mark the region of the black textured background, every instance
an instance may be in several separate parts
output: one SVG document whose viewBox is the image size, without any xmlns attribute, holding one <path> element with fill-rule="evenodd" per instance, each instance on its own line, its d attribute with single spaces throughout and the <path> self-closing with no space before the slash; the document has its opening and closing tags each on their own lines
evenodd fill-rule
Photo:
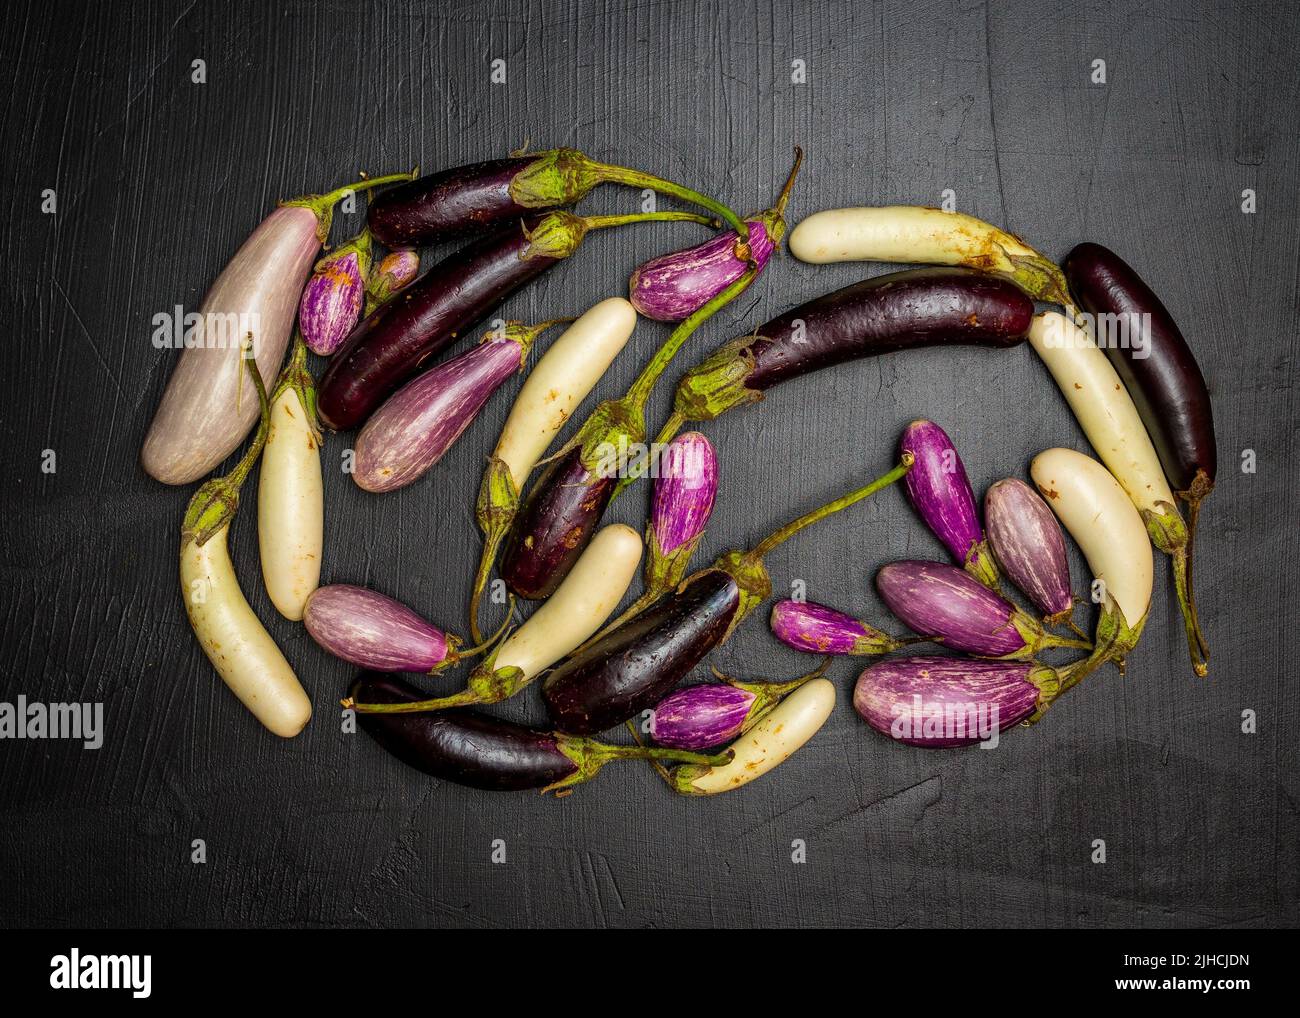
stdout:
<svg viewBox="0 0 1300 1018">
<path fill-rule="evenodd" d="M 4 925 L 741 925 L 756 924 L 1177 926 L 1294 924 L 1300 917 L 1293 636 L 1296 592 L 1295 351 L 1298 226 L 1297 12 L 1291 3 L 586 3 L 101 3 L 46 0 L 10 5 L 0 48 L 3 83 L 3 521 L 0 525 L 3 699 L 104 700 L 108 735 L 97 753 L 66 743 L 0 743 L 0 922 Z M 1202 527 L 1199 600 L 1214 653 L 1210 679 L 1192 678 L 1163 563 L 1149 626 L 1124 681 L 1108 669 L 995 751 L 927 752 L 891 744 L 858 721 L 847 701 L 858 665 L 836 665 L 841 706 L 817 739 L 773 776 L 713 801 L 673 797 L 644 766 L 619 764 L 565 800 L 480 793 L 425 779 L 339 727 L 336 702 L 352 672 L 275 614 L 259 584 L 252 480 L 232 539 L 243 585 L 309 688 L 318 714 L 290 743 L 266 734 L 219 682 L 189 633 L 176 583 L 177 526 L 190 491 L 162 488 L 138 469 L 137 450 L 172 363 L 150 345 L 150 317 L 179 303 L 191 307 L 275 199 L 328 188 L 364 171 L 430 168 L 559 144 L 675 177 L 751 211 L 764 207 L 785 174 L 794 142 L 808 151 L 791 216 L 843 204 L 934 203 L 951 187 L 962 210 L 1006 225 L 1057 258 L 1083 238 L 1113 245 L 1165 298 L 1197 352 L 1214 396 L 1222 469 Z M 885 470 L 904 422 L 929 415 L 953 434 L 979 492 L 1051 444 L 1088 448 L 1046 372 L 1029 349 L 926 351 L 849 365 L 785 386 L 765 404 L 705 426 L 720 451 L 723 487 L 701 561 Z M 390 497 L 366 496 L 338 471 L 346 435 L 327 439 L 327 580 L 372 584 L 458 631 L 478 542 L 470 511 L 482 463 L 510 402 L 507 390 L 429 477 Z M 895 489 L 785 546 L 769 560 L 778 592 L 800 577 L 812 597 L 885 622 L 869 578 L 886 559 L 943 554 Z M 701 238 L 694 226 L 658 225 L 593 236 L 579 255 L 504 308 L 519 319 L 574 313 L 619 292 L 637 261 Z M 805 266 L 786 256 L 684 352 L 681 363 L 795 302 L 882 270 L 876 265 Z M 715 660 L 734 674 L 789 677 L 808 663 L 770 638 L 760 611 Z M 596 396 L 619 394 L 668 329 L 644 322 Z M 582 205 L 591 212 L 634 208 L 637 193 L 604 188 Z M 640 527 L 645 490 L 623 498 L 613 516 Z M 535 692 L 505 713 L 541 718 Z M 488 83 L 492 58 L 508 60 L 508 84 Z M 656 395 L 653 424 L 663 416 L 676 369 Z M 45 187 L 58 189 L 58 214 L 39 213 Z M 791 60 L 807 61 L 808 84 L 790 84 Z M 1240 733 L 1242 710 L 1258 712 L 1259 734 Z M 207 60 L 207 84 L 190 83 L 192 59 Z M 189 862 L 193 838 L 207 841 L 207 864 Z M 1089 862 L 1093 839 L 1106 839 L 1108 863 Z M 336 241 L 355 231 L 360 215 L 336 221 Z M 492 840 L 506 840 L 507 864 L 490 863 Z M 1095 58 L 1106 60 L 1108 84 L 1088 80 Z M 1258 192 L 1258 213 L 1240 211 L 1244 188 Z M 807 864 L 791 863 L 792 840 L 806 840 Z M 40 472 L 43 449 L 56 450 L 57 473 Z M 1258 472 L 1239 470 L 1244 449 L 1256 451 Z"/>
</svg>

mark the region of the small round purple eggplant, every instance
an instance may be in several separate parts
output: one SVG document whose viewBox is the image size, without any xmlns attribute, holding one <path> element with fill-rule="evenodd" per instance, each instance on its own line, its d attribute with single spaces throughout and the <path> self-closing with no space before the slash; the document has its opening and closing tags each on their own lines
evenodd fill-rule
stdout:
<svg viewBox="0 0 1300 1018">
<path fill-rule="evenodd" d="M 998 561 L 1009 578 L 1045 616 L 1045 621 L 1051 624 L 1067 622 L 1072 614 L 1074 605 L 1065 540 L 1057 519 L 1045 502 L 1030 486 L 1016 478 L 1007 478 L 994 483 L 986 493 L 984 507 L 989 542 Z"/>
<path fill-rule="evenodd" d="M 856 682 L 853 701 L 858 714 L 874 729 L 905 744 L 927 748 L 953 748 L 982 742 L 997 745 L 997 733 L 1026 720 L 1033 720 L 1057 696 L 1058 680 L 1054 669 L 1028 662 L 996 662 L 957 657 L 919 656 L 883 660 L 867 668 Z"/>
<path fill-rule="evenodd" d="M 356 442 L 353 480 L 362 489 L 379 494 L 412 484 L 433 467 L 475 419 L 491 395 L 513 374 L 521 371 L 534 340 L 557 321 L 551 321 L 531 326 L 509 321 L 501 331 L 490 332 L 478 346 L 421 374 L 392 395 L 366 423 Z"/>
<path fill-rule="evenodd" d="M 367 316 L 397 293 L 413 282 L 419 272 L 420 260 L 418 252 L 409 248 L 402 248 L 390 252 L 380 262 L 367 284 L 365 310 Z"/>
<path fill-rule="evenodd" d="M 344 584 L 318 587 L 307 600 L 303 620 L 307 631 L 318 644 L 333 655 L 358 666 L 383 671 L 430 673 L 446 667 L 458 660 L 458 639 L 443 632 L 398 601 L 367 588 Z"/>
<path fill-rule="evenodd" d="M 331 252 L 317 262 L 299 302 L 299 327 L 308 348 L 319 355 L 328 356 L 340 347 L 358 321 L 363 309 L 371 261 L 371 243 L 368 231 L 363 230 L 356 238 Z"/>
<path fill-rule="evenodd" d="M 796 146 L 794 165 L 778 198 L 771 208 L 748 219 L 750 257 L 748 261 L 737 254 L 737 235 L 730 231 L 696 246 L 649 260 L 634 271 L 629 283 L 629 299 L 640 314 L 659 321 L 678 322 L 686 318 L 743 275 L 751 262 L 761 272 L 786 233 L 784 211 L 802 160 L 802 151 Z"/>
<path fill-rule="evenodd" d="M 706 750 L 726 744 L 745 732 L 792 692 L 809 681 L 822 676 L 831 662 L 827 657 L 816 670 L 789 682 L 746 682 L 726 676 L 714 667 L 713 673 L 721 682 L 700 684 L 679 689 L 670 694 L 653 709 L 649 721 L 649 735 L 660 745 L 689 750 Z"/>
<path fill-rule="evenodd" d="M 786 599 L 774 604 L 770 618 L 771 631 L 780 641 L 799 651 L 840 656 L 847 655 L 857 656 L 882 654 L 895 651 L 916 640 L 898 640 L 840 611 L 820 604 Z"/>
<path fill-rule="evenodd" d="M 980 523 L 973 491 L 962 461 L 949 437 L 939 425 L 927 420 L 915 420 L 907 426 L 900 441 L 900 449 L 914 453 L 916 464 L 905 480 L 905 486 L 909 499 L 926 524 L 944 544 L 957 562 L 985 586 L 997 590 L 998 574 Z"/>
<path fill-rule="evenodd" d="M 941 641 L 948 647 L 983 657 L 1007 659 L 1029 659 L 1042 650 L 1057 647 L 1092 648 L 1082 641 L 1069 640 L 1046 633 L 1039 622 L 956 567 L 943 563 L 904 559 L 883 566 L 876 575 L 876 588 L 892 612 L 918 634 Z"/>
</svg>

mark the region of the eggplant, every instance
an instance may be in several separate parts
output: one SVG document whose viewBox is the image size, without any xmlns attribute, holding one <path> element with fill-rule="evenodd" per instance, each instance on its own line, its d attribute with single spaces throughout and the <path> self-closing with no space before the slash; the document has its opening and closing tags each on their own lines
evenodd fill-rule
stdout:
<svg viewBox="0 0 1300 1018">
<path fill-rule="evenodd" d="M 737 229 L 747 241 L 746 227 L 729 207 L 673 182 L 624 167 L 598 163 L 575 149 L 561 148 L 466 165 L 423 176 L 385 194 L 370 204 L 366 218 L 372 234 L 388 247 L 421 246 L 492 229 L 542 211 L 569 205 L 582 198 L 600 183 L 610 182 L 664 193 L 705 208 Z"/>
<path fill-rule="evenodd" d="M 318 261 L 299 301 L 298 316 L 299 329 L 307 347 L 316 354 L 329 357 L 342 344 L 356 324 L 363 310 L 370 272 L 372 253 L 369 233 L 364 230 L 359 235 Z"/>
<path fill-rule="evenodd" d="M 983 743 L 990 749 L 998 744 L 998 733 L 1040 714 L 1058 693 L 1059 681 L 1054 669 L 1029 662 L 1002 662 L 938 656 L 917 656 L 882 660 L 863 671 L 854 687 L 854 709 L 872 728 L 903 743 L 924 748 L 951 748 Z"/>
<path fill-rule="evenodd" d="M 779 640 L 794 649 L 810 653 L 859 656 L 889 653 L 918 640 L 914 639 L 896 639 L 840 611 L 816 603 L 786 599 L 774 604 L 770 617 L 770 629 Z"/>
<path fill-rule="evenodd" d="M 720 760 L 678 750 L 608 745 L 566 735 L 542 731 L 468 710 L 450 710 L 434 713 L 358 713 L 360 727 L 400 761 L 431 776 L 473 788 L 490 791 L 562 790 L 591 779 L 607 762 L 620 759 L 684 760 L 701 765 Z M 348 708 L 354 700 L 400 706 L 423 698 L 422 692 L 394 675 L 370 671 L 361 673 L 351 686 L 343 707 Z"/>
<path fill-rule="evenodd" d="M 962 461 L 949 437 L 940 426 L 931 421 L 919 420 L 910 423 L 904 431 L 899 447 L 914 454 L 916 463 L 903 483 L 910 500 L 923 520 L 965 570 L 990 589 L 997 591 L 999 577 L 980 522 L 973 492 Z"/>
<path fill-rule="evenodd" d="M 902 463 L 878 479 L 787 524 L 747 551 L 729 551 L 707 568 L 699 571 L 643 612 L 581 648 L 546 677 L 542 692 L 550 717 L 558 730 L 585 735 L 616 725 L 658 702 L 708 653 L 727 640 L 738 624 L 771 594 L 771 581 L 763 562 L 765 555 L 801 530 L 903 478 L 911 464 L 911 455 L 905 455 Z"/>
<path fill-rule="evenodd" d="M 418 252 L 412 249 L 398 249 L 392 251 L 381 260 L 375 272 L 371 274 L 366 287 L 364 315 L 368 316 L 379 306 L 389 300 L 398 292 L 414 281 L 419 271 L 420 260 Z"/>
<path fill-rule="evenodd" d="M 882 598 L 897 617 L 916 632 L 924 636 L 942 640 L 946 647 L 985 657 L 1009 659 L 1030 658 L 1042 650 L 1059 646 L 1092 650 L 1091 644 L 1047 634 L 1038 622 L 1005 599 L 979 583 L 962 570 L 944 563 L 903 559 L 881 567 L 876 576 L 876 586 Z"/>
<path fill-rule="evenodd" d="M 1014 282 L 967 268 L 933 267 L 891 273 L 859 282 L 799 305 L 718 349 L 684 376 L 677 387 L 673 413 L 655 442 L 666 443 L 685 421 L 711 420 L 734 408 L 761 400 L 766 392 L 782 382 L 858 358 L 934 345 L 971 344 L 1003 349 L 1024 341 L 1033 316 L 1033 302 Z"/>
<path fill-rule="evenodd" d="M 1049 624 L 1067 623 L 1075 610 L 1065 541 L 1059 524 L 1047 505 L 1028 485 L 1016 478 L 1006 478 L 990 486 L 985 496 L 985 522 L 993 552 L 1008 577 L 1042 613 Z"/>
<path fill-rule="evenodd" d="M 434 626 L 402 603 L 370 589 L 348 584 L 333 584 L 317 588 L 307 599 L 303 622 L 309 634 L 321 647 L 336 657 L 364 668 L 391 671 L 434 673 L 456 663 L 467 655 L 458 650 L 461 641 Z"/>
<path fill-rule="evenodd" d="M 471 243 L 442 260 L 393 299 L 379 307 L 356 327 L 331 361 L 319 384 L 318 411 L 324 425 L 338 432 L 356 427 L 424 362 L 440 353 L 480 322 L 513 293 L 573 253 L 590 230 L 646 221 L 709 221 L 697 215 L 671 212 L 581 218 L 559 211 L 512 223 Z"/>
</svg>

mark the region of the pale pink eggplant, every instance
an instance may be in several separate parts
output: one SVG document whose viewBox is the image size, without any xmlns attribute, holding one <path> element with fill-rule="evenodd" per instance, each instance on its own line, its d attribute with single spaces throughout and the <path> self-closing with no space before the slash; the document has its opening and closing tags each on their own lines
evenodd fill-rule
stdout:
<svg viewBox="0 0 1300 1018">
<path fill-rule="evenodd" d="M 749 230 L 749 246 L 739 245 L 736 232 L 727 232 L 699 245 L 652 259 L 637 267 L 629 282 L 629 300 L 641 315 L 660 321 L 677 322 L 684 320 L 740 278 L 752 264 L 760 273 L 783 238 L 786 230 L 784 211 L 802 160 L 802 151 L 796 147 L 794 165 L 781 192 L 772 208 L 746 220 Z"/>
<path fill-rule="evenodd" d="M 821 604 L 788 599 L 776 602 L 771 612 L 770 625 L 773 634 L 786 645 L 804 652 L 834 655 L 874 655 L 892 652 L 913 641 L 896 639 L 847 614 Z"/>
<path fill-rule="evenodd" d="M 994 740 L 995 734 L 1033 717 L 1053 700 L 1060 685 L 1053 669 L 1030 662 L 998 662 L 936 655 L 885 659 L 867 668 L 857 680 L 853 700 L 856 711 L 872 728 L 903 743 L 924 748 L 953 748 Z"/>
<path fill-rule="evenodd" d="M 307 600 L 303 620 L 307 631 L 320 646 L 333 655 L 360 667 L 386 672 L 434 672 L 456 661 L 458 642 L 399 601 L 364 587 L 345 584 L 335 584 L 317 588 Z"/>
<path fill-rule="evenodd" d="M 917 462 L 904 482 L 908 497 L 923 520 L 948 549 L 956 561 L 985 586 L 997 590 L 998 572 L 988 548 L 978 514 L 974 494 L 963 464 L 950 438 L 939 425 L 927 420 L 916 420 L 906 427 L 900 441 L 900 449 L 911 452 Z"/>
<path fill-rule="evenodd" d="M 1044 501 L 1029 485 L 1014 477 L 995 482 L 986 493 L 984 507 L 988 538 L 998 562 L 1008 577 L 1044 615 L 1049 623 L 1066 622 L 1073 612 L 1073 598 L 1065 540 L 1056 517 Z"/>
</svg>

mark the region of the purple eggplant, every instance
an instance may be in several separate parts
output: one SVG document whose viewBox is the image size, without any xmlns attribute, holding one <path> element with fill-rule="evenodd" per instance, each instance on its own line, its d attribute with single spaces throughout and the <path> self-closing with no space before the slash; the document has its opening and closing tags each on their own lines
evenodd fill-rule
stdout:
<svg viewBox="0 0 1300 1018">
<path fill-rule="evenodd" d="M 372 274 L 367 284 L 364 314 L 368 316 L 379 306 L 387 302 L 397 293 L 414 281 L 419 272 L 420 258 L 418 252 L 412 249 L 397 249 L 386 255 Z"/>
<path fill-rule="evenodd" d="M 434 673 L 452 665 L 473 651 L 460 652 L 458 638 L 443 632 L 398 601 L 366 588 L 343 583 L 318 587 L 307 599 L 303 620 L 306 630 L 320 646 L 336 657 L 361 667 L 389 671 Z"/>
<path fill-rule="evenodd" d="M 1074 605 L 1065 540 L 1057 519 L 1045 502 L 1030 486 L 1015 478 L 1007 478 L 994 483 L 986 493 L 984 506 L 988 538 L 994 554 L 1009 578 L 1041 612 L 1049 624 L 1067 623 L 1072 614 Z"/>
<path fill-rule="evenodd" d="M 490 332 L 478 346 L 421 374 L 388 399 L 364 426 L 356 442 L 353 480 L 364 490 L 379 493 L 395 490 L 415 482 L 436 464 L 478 415 L 487 400 L 508 377 L 522 370 L 533 341 L 559 319 L 532 326 L 510 321 L 499 331 Z"/>
<path fill-rule="evenodd" d="M 393 299 L 379 307 L 355 328 L 331 361 L 318 386 L 318 411 L 324 425 L 334 430 L 348 430 L 361 424 L 370 413 L 424 363 L 458 340 L 510 296 L 539 275 L 572 255 L 590 230 L 648 221 L 709 221 L 691 213 L 666 212 L 580 218 L 563 212 L 553 212 L 506 226 L 475 241 L 438 263 Z"/>
<path fill-rule="evenodd" d="M 318 261 L 300 299 L 298 315 L 299 327 L 306 345 L 312 352 L 325 356 L 331 355 L 342 344 L 357 322 L 363 308 L 371 260 L 371 247 L 369 233 L 363 230 L 358 236 Z"/>
<path fill-rule="evenodd" d="M 678 326 L 621 398 L 600 403 L 567 446 L 554 457 L 551 466 L 532 486 L 518 513 L 514 516 L 499 571 L 508 588 L 521 597 L 533 599 L 547 596 L 557 587 L 587 545 L 611 499 L 635 470 L 630 453 L 645 439 L 645 405 L 657 379 L 683 344 L 701 325 L 743 291 L 755 270 L 751 269 Z"/>
<path fill-rule="evenodd" d="M 820 604 L 787 599 L 777 602 L 773 607 L 770 618 L 771 631 L 780 641 L 799 651 L 837 656 L 846 655 L 858 656 L 890 653 L 917 640 L 911 639 L 896 639 L 840 611 Z"/>
<path fill-rule="evenodd" d="M 876 585 L 881 597 L 896 616 L 918 634 L 941 641 L 952 649 L 985 657 L 1005 659 L 1029 659 L 1042 650 L 1057 647 L 1091 649 L 1091 644 L 1047 634 L 1039 622 L 956 567 L 943 563 L 914 560 L 902 560 L 885 565 L 876 574 Z"/>
<path fill-rule="evenodd" d="M 367 215 L 369 229 L 379 241 L 389 247 L 420 246 L 490 230 L 539 212 L 572 204 L 606 181 L 663 193 L 709 210 L 744 235 L 748 232 L 737 215 L 726 206 L 682 185 L 628 168 L 598 163 L 575 149 L 562 148 L 462 166 L 427 175 L 386 193 L 370 204 Z"/>
<path fill-rule="evenodd" d="M 641 265 L 634 271 L 629 283 L 629 299 L 641 315 L 660 321 L 677 322 L 686 318 L 743 275 L 750 263 L 761 273 L 773 251 L 779 247 L 786 231 L 784 212 L 802 160 L 802 151 L 796 146 L 794 165 L 779 196 L 770 209 L 749 218 L 749 260 L 737 255 L 737 235 L 729 232 L 694 247 L 655 258 Z"/>
<path fill-rule="evenodd" d="M 360 726 L 398 760 L 429 775 L 470 787 L 489 791 L 562 790 L 589 780 L 609 761 L 621 759 L 678 760 L 692 763 L 719 764 L 729 759 L 727 753 L 712 757 L 671 749 L 607 745 L 568 735 L 545 732 L 468 710 L 450 710 L 433 713 L 402 712 L 425 695 L 396 676 L 372 671 L 361 673 L 353 683 L 343 705 L 351 708 L 357 701 L 391 709 L 358 714 Z"/>
<path fill-rule="evenodd" d="M 771 581 L 763 562 L 764 556 L 798 532 L 901 479 L 911 464 L 910 454 L 900 465 L 874 481 L 788 523 L 748 551 L 730 551 L 638 615 L 575 652 L 549 674 L 543 684 L 543 699 L 557 729 L 585 735 L 611 727 L 654 705 L 679 683 L 702 658 L 727 639 L 738 624 L 771 594 Z"/>
<path fill-rule="evenodd" d="M 1058 695 L 1058 676 L 1052 668 L 1028 662 L 1002 662 L 936 655 L 886 659 L 867 668 L 856 682 L 853 703 L 860 716 L 876 730 L 905 744 L 927 748 L 953 748 L 982 742 L 995 747 L 999 732 L 1028 719 L 1033 719 Z"/>
<path fill-rule="evenodd" d="M 1016 284 L 969 268 L 932 267 L 885 274 L 860 282 L 806 302 L 725 345 L 687 373 L 678 384 L 673 412 L 655 442 L 666 443 L 686 421 L 711 420 L 734 408 L 762 400 L 766 392 L 785 381 L 858 358 L 934 345 L 975 344 L 995 348 L 1011 347 L 1025 340 L 1033 315 L 1034 303 Z"/>
<path fill-rule="evenodd" d="M 657 744 L 685 750 L 707 750 L 729 743 L 753 725 L 786 696 L 807 682 L 824 674 L 830 662 L 828 657 L 816 670 L 789 682 L 746 682 L 726 676 L 715 668 L 712 672 L 721 682 L 700 684 L 679 689 L 671 693 L 654 708 L 649 719 L 649 734 Z"/>
<path fill-rule="evenodd" d="M 998 573 L 981 527 L 973 492 L 962 461 L 949 437 L 939 425 L 927 420 L 916 420 L 907 425 L 900 441 L 900 449 L 912 452 L 917 462 L 906 478 L 905 487 L 909 498 L 919 515 L 966 571 L 992 590 L 998 590 Z"/>
</svg>

